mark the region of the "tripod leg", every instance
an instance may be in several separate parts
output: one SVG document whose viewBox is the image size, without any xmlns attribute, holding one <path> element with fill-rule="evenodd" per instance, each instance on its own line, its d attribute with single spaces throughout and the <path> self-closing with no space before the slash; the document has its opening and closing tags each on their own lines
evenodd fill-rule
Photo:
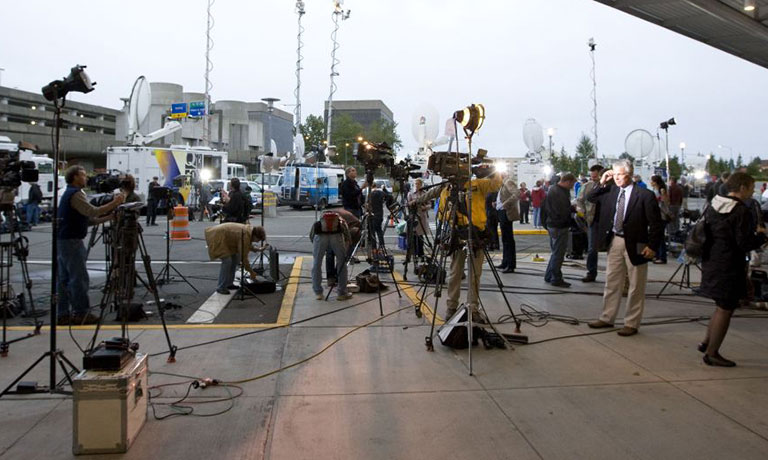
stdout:
<svg viewBox="0 0 768 460">
<path fill-rule="evenodd" d="M 660 291 L 656 296 L 657 299 L 660 298 L 663 293 L 667 287 L 671 284 L 672 284 L 674 278 L 681 269 L 682 268 L 683 268 L 685 264 L 680 264 L 670 278 L 669 278 Z"/>
<path fill-rule="evenodd" d="M 175 355 L 176 355 L 177 347 L 172 344 L 168 330 L 165 315 L 165 309 L 160 300 L 156 284 L 152 275 L 151 262 L 150 256 L 148 255 L 143 237 L 143 233 L 141 231 L 141 227 L 139 227 L 139 233 L 138 237 L 139 241 L 139 247 L 140 253 L 149 285 L 149 289 L 154 298 L 156 305 L 157 305 L 169 351 L 169 355 L 167 362 L 172 363 L 176 362 Z"/>
<path fill-rule="evenodd" d="M 508 299 L 504 290 L 504 285 L 502 280 L 498 273 L 498 271 L 494 265 L 492 258 L 486 248 L 484 248 L 483 251 L 490 268 L 500 292 L 511 315 L 516 326 L 515 332 L 518 333 L 520 332 L 521 322 L 517 317 Z"/>
</svg>

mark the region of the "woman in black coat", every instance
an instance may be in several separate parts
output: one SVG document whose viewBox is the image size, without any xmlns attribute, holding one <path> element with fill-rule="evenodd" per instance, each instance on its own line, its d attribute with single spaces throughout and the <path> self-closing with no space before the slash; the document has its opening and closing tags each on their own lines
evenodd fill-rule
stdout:
<svg viewBox="0 0 768 460">
<path fill-rule="evenodd" d="M 703 358 L 706 364 L 715 366 L 734 367 L 736 363 L 721 356 L 719 350 L 727 332 L 733 312 L 747 294 L 747 254 L 766 242 L 765 228 L 761 226 L 756 233 L 749 208 L 742 202 L 752 196 L 754 187 L 754 179 L 746 173 L 737 172 L 730 176 L 726 183 L 728 196 L 715 195 L 704 214 L 706 237 L 702 259 L 702 277 L 700 294 L 715 300 L 717 306 L 711 320 L 704 340 L 699 346 L 699 351 L 706 353 Z"/>
</svg>

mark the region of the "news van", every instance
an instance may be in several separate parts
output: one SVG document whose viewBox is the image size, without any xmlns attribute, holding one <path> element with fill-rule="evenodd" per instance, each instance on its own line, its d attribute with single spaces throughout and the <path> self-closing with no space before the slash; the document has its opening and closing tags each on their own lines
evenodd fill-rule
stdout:
<svg viewBox="0 0 768 460">
<path fill-rule="evenodd" d="M 304 206 L 318 207 L 320 209 L 341 203 L 340 187 L 344 179 L 344 170 L 343 166 L 325 164 L 317 166 L 305 163 L 290 163 L 284 167 L 281 195 L 279 195 L 281 204 L 289 205 L 295 209 L 300 209 Z"/>
</svg>

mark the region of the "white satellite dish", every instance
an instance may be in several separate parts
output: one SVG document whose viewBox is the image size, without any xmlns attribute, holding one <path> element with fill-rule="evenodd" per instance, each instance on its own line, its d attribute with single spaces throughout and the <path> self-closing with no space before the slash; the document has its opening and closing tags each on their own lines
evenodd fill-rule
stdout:
<svg viewBox="0 0 768 460">
<path fill-rule="evenodd" d="M 135 82 L 132 89 L 129 104 L 128 122 L 129 122 L 128 128 L 129 136 L 139 131 L 141 124 L 146 118 L 150 111 L 151 99 L 151 90 L 149 84 L 144 76 L 139 76 Z"/>
<path fill-rule="evenodd" d="M 635 129 L 629 133 L 625 139 L 625 152 L 637 160 L 645 161 L 653 151 L 655 146 L 655 139 L 648 130 L 640 129 Z"/>
<path fill-rule="evenodd" d="M 297 159 L 303 158 L 305 151 L 305 141 L 303 136 L 301 133 L 297 133 L 294 137 L 294 154 Z"/>
<path fill-rule="evenodd" d="M 411 125 L 414 138 L 419 146 L 430 145 L 435 140 L 439 133 L 439 115 L 437 110 L 433 105 L 426 103 L 419 105 L 413 115 Z"/>
<path fill-rule="evenodd" d="M 277 154 L 277 147 L 275 142 L 274 139 L 270 139 L 270 148 L 269 152 L 272 153 Z"/>
<path fill-rule="evenodd" d="M 523 127 L 523 140 L 528 149 L 528 153 L 533 154 L 540 152 L 543 147 L 544 136 L 542 127 L 535 119 L 531 118 L 526 120 Z"/>
</svg>

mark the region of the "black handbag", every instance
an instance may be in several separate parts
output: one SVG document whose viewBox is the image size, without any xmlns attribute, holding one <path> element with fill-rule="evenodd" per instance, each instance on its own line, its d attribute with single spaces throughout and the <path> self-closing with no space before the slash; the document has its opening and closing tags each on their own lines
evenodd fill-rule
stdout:
<svg viewBox="0 0 768 460">
<path fill-rule="evenodd" d="M 707 208 L 702 213 L 701 217 L 692 228 L 684 244 L 685 252 L 689 257 L 698 259 L 702 257 L 704 250 L 704 246 L 706 242 L 706 214 Z"/>
</svg>

